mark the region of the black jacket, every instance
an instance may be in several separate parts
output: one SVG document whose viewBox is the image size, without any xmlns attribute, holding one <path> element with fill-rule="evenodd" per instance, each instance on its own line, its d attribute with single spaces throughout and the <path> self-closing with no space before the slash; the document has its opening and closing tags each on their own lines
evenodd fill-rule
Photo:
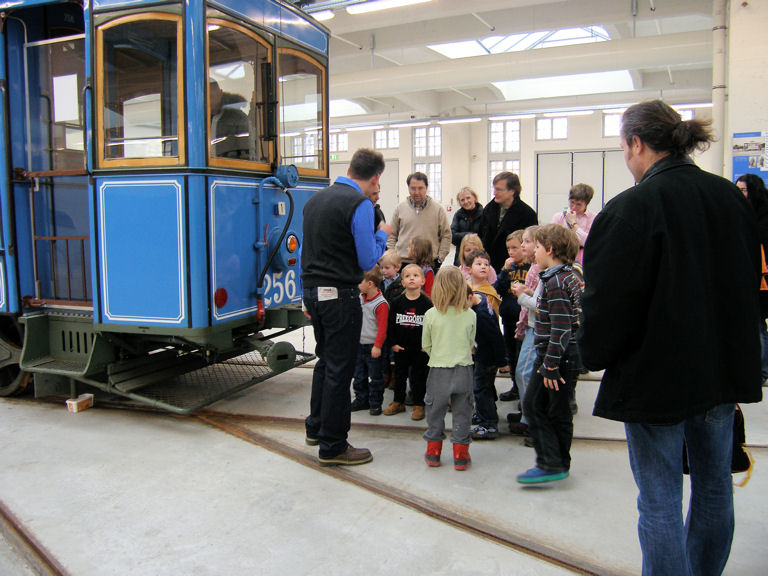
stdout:
<svg viewBox="0 0 768 576">
<path fill-rule="evenodd" d="M 461 207 L 455 214 L 451 223 L 452 239 L 452 243 L 456 248 L 455 252 L 454 265 L 457 266 L 460 264 L 459 257 L 459 250 L 461 242 L 464 236 L 469 233 L 479 233 L 483 207 L 479 202 L 475 204 L 475 209 L 471 211 L 467 211 Z"/>
<path fill-rule="evenodd" d="M 506 238 L 511 232 L 538 224 L 538 219 L 534 210 L 518 197 L 508 210 L 499 225 L 500 205 L 494 201 L 485 206 L 481 219 L 480 234 L 484 247 L 491 257 L 491 264 L 497 273 L 501 271 L 508 256 L 506 245 Z"/>
<path fill-rule="evenodd" d="M 584 365 L 592 370 L 605 369 L 593 414 L 618 421 L 670 425 L 723 403 L 761 401 L 758 288 L 759 246 L 755 214 L 733 183 L 699 169 L 687 158 L 663 158 L 650 167 L 639 183 L 610 201 L 596 218 L 587 239 L 584 258 L 585 291 L 583 301 L 584 322 L 578 338 Z"/>
</svg>

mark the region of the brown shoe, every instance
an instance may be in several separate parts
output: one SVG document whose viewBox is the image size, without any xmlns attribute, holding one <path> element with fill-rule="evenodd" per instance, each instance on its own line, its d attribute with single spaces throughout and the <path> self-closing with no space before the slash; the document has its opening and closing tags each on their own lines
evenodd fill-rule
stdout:
<svg viewBox="0 0 768 576">
<path fill-rule="evenodd" d="M 324 467 L 341 465 L 339 466 L 348 466 L 364 464 L 373 460 L 370 450 L 364 448 L 362 449 L 355 448 L 350 445 L 348 445 L 346 450 L 337 456 L 329 458 L 318 457 L 319 465 Z"/>
<path fill-rule="evenodd" d="M 402 403 L 392 401 L 383 411 L 383 415 L 394 415 L 405 411 L 405 405 Z"/>
<path fill-rule="evenodd" d="M 425 415 L 425 410 L 423 406 L 419 406 L 417 405 L 413 407 L 413 408 L 411 419 L 417 421 L 415 420 L 420 420 L 424 419 Z"/>
</svg>

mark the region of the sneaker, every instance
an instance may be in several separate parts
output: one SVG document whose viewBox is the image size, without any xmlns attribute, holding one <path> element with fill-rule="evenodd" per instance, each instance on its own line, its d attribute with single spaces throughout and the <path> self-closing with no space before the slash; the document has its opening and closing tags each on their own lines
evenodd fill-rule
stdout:
<svg viewBox="0 0 768 576">
<path fill-rule="evenodd" d="M 522 413 L 520 412 L 512 412 L 507 414 L 506 418 L 508 423 L 510 424 L 520 422 L 520 421 L 522 417 Z"/>
<path fill-rule="evenodd" d="M 528 425 L 524 423 L 520 422 L 510 422 L 509 425 L 510 433 L 514 435 L 518 435 L 522 436 L 524 435 L 528 435 L 529 431 Z"/>
<path fill-rule="evenodd" d="M 551 482 L 561 480 L 566 478 L 570 475 L 568 471 L 554 472 L 541 469 L 536 466 L 517 476 L 517 482 L 523 484 L 534 484 Z"/>
<path fill-rule="evenodd" d="M 319 444 L 319 439 L 315 436 L 311 435 L 308 433 L 306 433 L 305 438 L 305 444 L 308 446 L 318 446 Z"/>
<path fill-rule="evenodd" d="M 378 407 L 371 407 L 369 410 L 369 414 L 373 416 L 377 416 L 382 414 L 382 410 L 381 406 L 376 406 Z"/>
<path fill-rule="evenodd" d="M 406 402 L 404 402 L 406 406 L 413 406 L 414 402 L 413 397 L 410 390 L 408 390 L 406 394 L 405 401 Z"/>
<path fill-rule="evenodd" d="M 471 430 L 472 438 L 475 440 L 489 440 L 496 439 L 498 434 L 497 428 L 490 426 L 477 426 Z"/>
<path fill-rule="evenodd" d="M 414 406 L 413 409 L 411 417 L 412 420 L 420 420 L 424 419 L 425 415 L 425 408 L 422 406 Z"/>
<path fill-rule="evenodd" d="M 333 466 L 347 466 L 365 464 L 373 460 L 370 450 L 364 448 L 362 449 L 355 448 L 350 445 L 348 445 L 345 451 L 335 457 L 327 458 L 318 457 L 319 465 L 324 467 Z"/>
<path fill-rule="evenodd" d="M 499 394 L 499 401 L 512 401 L 519 400 L 519 391 L 514 387 L 506 392 Z"/>
<path fill-rule="evenodd" d="M 402 403 L 393 401 L 381 412 L 385 415 L 394 415 L 405 411 L 405 405 Z"/>
<path fill-rule="evenodd" d="M 473 413 L 471 421 L 472 425 L 479 425 L 481 421 L 479 416 L 477 413 Z"/>
<path fill-rule="evenodd" d="M 370 408 L 369 403 L 367 399 L 356 398 L 352 402 L 350 408 L 352 412 L 363 410 L 366 410 Z"/>
</svg>

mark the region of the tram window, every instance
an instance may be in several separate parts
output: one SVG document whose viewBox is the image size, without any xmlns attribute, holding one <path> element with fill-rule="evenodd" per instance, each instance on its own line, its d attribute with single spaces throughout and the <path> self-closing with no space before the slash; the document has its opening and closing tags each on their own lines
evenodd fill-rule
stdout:
<svg viewBox="0 0 768 576">
<path fill-rule="evenodd" d="M 325 70 L 314 59 L 294 49 L 281 49 L 278 63 L 280 116 L 280 145 L 281 159 L 283 163 L 296 165 L 300 173 L 322 175 L 326 174 L 324 136 L 326 128 L 324 120 L 325 85 Z"/>
<path fill-rule="evenodd" d="M 27 112 L 28 116 L 30 164 L 31 171 L 85 169 L 84 134 L 82 91 L 84 83 L 84 36 L 72 36 L 28 45 L 26 54 L 28 77 L 27 87 L 29 95 Z"/>
<path fill-rule="evenodd" d="M 267 43 L 249 30 L 223 19 L 208 18 L 208 56 L 209 60 L 208 79 L 209 155 L 211 165 L 239 166 L 241 161 L 256 162 L 263 166 L 245 165 L 244 167 L 267 169 L 272 160 L 272 146 L 265 129 L 267 109 L 267 82 L 271 77 L 266 70 L 271 61 L 271 50 Z"/>
<path fill-rule="evenodd" d="M 172 14 L 159 13 L 128 16 L 104 25 L 98 30 L 99 48 L 97 68 L 102 71 L 99 76 L 98 95 L 101 112 L 99 118 L 99 159 L 103 165 L 175 165 L 183 161 L 183 98 L 179 98 L 181 82 L 180 73 L 181 43 L 180 18 Z"/>
</svg>

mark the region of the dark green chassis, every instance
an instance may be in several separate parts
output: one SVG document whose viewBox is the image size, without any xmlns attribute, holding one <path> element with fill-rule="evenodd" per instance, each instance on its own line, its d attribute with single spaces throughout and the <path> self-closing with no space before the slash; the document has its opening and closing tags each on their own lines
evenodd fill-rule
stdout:
<svg viewBox="0 0 768 576">
<path fill-rule="evenodd" d="M 75 395 L 84 388 L 93 387 L 106 393 L 119 395 L 179 414 L 187 414 L 245 389 L 261 381 L 314 359 L 312 355 L 296 351 L 288 342 L 271 342 L 260 331 L 278 329 L 277 336 L 307 325 L 308 321 L 298 305 L 268 311 L 264 325 L 259 327 L 248 321 L 227 323 L 225 327 L 201 329 L 174 329 L 93 324 L 91 313 L 72 310 L 46 310 L 26 315 L 20 319 L 25 326 L 20 369 L 34 374 L 35 395 L 67 394 Z"/>
</svg>

